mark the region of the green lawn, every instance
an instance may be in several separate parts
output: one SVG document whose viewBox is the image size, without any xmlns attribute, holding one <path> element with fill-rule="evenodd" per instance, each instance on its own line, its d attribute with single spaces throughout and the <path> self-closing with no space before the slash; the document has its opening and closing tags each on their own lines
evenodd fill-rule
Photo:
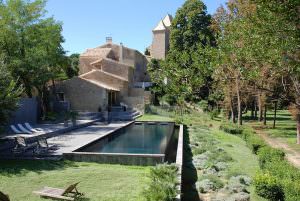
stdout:
<svg viewBox="0 0 300 201">
<path fill-rule="evenodd" d="M 288 144 L 293 148 L 299 151 L 300 151 L 300 146 L 296 144 L 296 123 L 294 119 L 293 121 L 291 114 L 286 110 L 280 110 L 277 112 L 277 116 L 276 127 L 275 129 L 272 128 L 273 124 L 273 111 L 268 111 L 267 116 L 267 126 L 262 126 L 262 122 L 252 121 L 250 121 L 252 125 L 264 131 L 270 136 L 275 138 L 279 138 L 284 142 Z"/>
<path fill-rule="evenodd" d="M 163 116 L 152 114 L 144 114 L 144 115 L 138 118 L 137 120 L 140 121 L 175 121 L 170 117 Z"/>
<path fill-rule="evenodd" d="M 137 201 L 142 200 L 142 192 L 147 184 L 147 175 L 149 171 L 149 167 L 124 166 L 118 165 L 109 165 L 93 163 L 74 162 L 64 161 L 0 161 L 0 190 L 8 194 L 13 201 L 33 201 L 44 200 L 33 194 L 31 191 L 38 190 L 44 186 L 63 188 L 70 184 L 80 181 L 78 189 L 86 195 L 82 200 L 88 201 L 121 201 L 125 200 L 132 201 Z"/>
</svg>

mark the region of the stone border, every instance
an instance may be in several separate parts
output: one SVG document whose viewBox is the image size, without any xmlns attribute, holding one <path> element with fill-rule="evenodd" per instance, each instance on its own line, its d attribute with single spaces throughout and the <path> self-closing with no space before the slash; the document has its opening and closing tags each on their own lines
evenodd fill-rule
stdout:
<svg viewBox="0 0 300 201">
<path fill-rule="evenodd" d="M 178 167 L 178 173 L 179 171 L 178 178 L 179 182 L 178 187 L 179 193 L 176 198 L 176 201 L 181 201 L 181 197 L 182 183 L 182 174 L 183 156 L 183 125 L 181 124 L 179 129 L 178 142 L 176 158 L 176 164 Z"/>
<path fill-rule="evenodd" d="M 85 162 L 94 162 L 108 164 L 113 164 L 130 165 L 149 166 L 153 166 L 157 164 L 165 162 L 164 161 L 165 155 L 163 154 L 135 154 L 113 153 L 104 153 L 82 152 L 72 152 L 70 153 L 64 153 L 63 156 L 65 159 L 74 161 Z"/>
</svg>

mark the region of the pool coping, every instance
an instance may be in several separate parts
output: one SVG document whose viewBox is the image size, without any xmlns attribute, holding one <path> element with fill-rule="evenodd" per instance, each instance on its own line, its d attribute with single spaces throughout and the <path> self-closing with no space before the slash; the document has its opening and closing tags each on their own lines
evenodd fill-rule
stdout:
<svg viewBox="0 0 300 201">
<path fill-rule="evenodd" d="M 176 164 L 178 168 L 178 180 L 179 182 L 178 187 L 178 191 L 179 193 L 176 198 L 176 201 L 181 201 L 181 197 L 182 183 L 182 175 L 183 157 L 183 125 L 181 124 L 180 123 L 179 128 L 178 142 L 177 146 L 176 163 Z"/>
</svg>

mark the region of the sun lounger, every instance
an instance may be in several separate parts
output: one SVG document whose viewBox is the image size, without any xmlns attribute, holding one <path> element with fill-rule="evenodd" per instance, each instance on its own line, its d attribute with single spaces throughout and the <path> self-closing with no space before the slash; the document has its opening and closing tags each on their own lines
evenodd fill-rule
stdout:
<svg viewBox="0 0 300 201">
<path fill-rule="evenodd" d="M 45 131 L 41 128 L 33 128 L 30 124 L 26 122 L 25 124 L 24 122 L 25 127 L 29 130 L 33 132 L 43 132 Z"/>
<path fill-rule="evenodd" d="M 15 132 L 17 134 L 24 134 L 24 132 L 23 132 L 18 129 L 13 125 L 10 125 L 11 128 L 13 132 Z"/>
<path fill-rule="evenodd" d="M 32 149 L 37 146 L 37 143 L 32 143 L 30 144 L 26 143 L 25 139 L 26 138 L 22 137 L 19 136 L 15 138 L 15 142 L 16 144 L 12 151 L 14 153 L 22 153 L 30 149 Z"/>
<path fill-rule="evenodd" d="M 0 201 L 10 201 L 9 196 L 0 191 Z"/>
<path fill-rule="evenodd" d="M 34 193 L 41 196 L 42 197 L 54 199 L 65 200 L 71 200 L 69 201 L 75 200 L 76 196 L 77 197 L 83 196 L 83 194 L 78 192 L 77 187 L 78 183 L 73 184 L 66 188 L 67 189 L 62 189 L 49 187 L 45 187 L 42 189 L 38 191 L 34 191 L 33 193 Z"/>
<path fill-rule="evenodd" d="M 24 125 L 22 125 L 22 124 L 18 124 L 19 129 L 24 133 L 31 134 L 33 133 L 22 126 Z"/>
<path fill-rule="evenodd" d="M 33 132 L 38 132 L 36 133 L 41 132 L 39 133 L 53 132 L 53 131 L 49 129 L 38 128 L 34 128 L 28 123 L 26 123 L 24 124 L 27 129 Z"/>
</svg>

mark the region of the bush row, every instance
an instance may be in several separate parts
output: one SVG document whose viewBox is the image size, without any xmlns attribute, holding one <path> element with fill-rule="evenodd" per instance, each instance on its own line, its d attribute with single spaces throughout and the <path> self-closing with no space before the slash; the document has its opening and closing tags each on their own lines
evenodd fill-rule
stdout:
<svg viewBox="0 0 300 201">
<path fill-rule="evenodd" d="M 261 172 L 256 175 L 254 179 L 254 183 L 257 194 L 271 201 L 296 201 L 300 200 L 300 171 L 285 160 L 284 161 L 285 153 L 279 149 L 275 149 L 267 145 L 251 128 L 245 127 L 238 127 L 230 123 L 225 123 L 219 128 L 228 133 L 237 134 L 245 140 L 247 145 L 252 151 L 252 152 L 258 156 Z"/>
</svg>

